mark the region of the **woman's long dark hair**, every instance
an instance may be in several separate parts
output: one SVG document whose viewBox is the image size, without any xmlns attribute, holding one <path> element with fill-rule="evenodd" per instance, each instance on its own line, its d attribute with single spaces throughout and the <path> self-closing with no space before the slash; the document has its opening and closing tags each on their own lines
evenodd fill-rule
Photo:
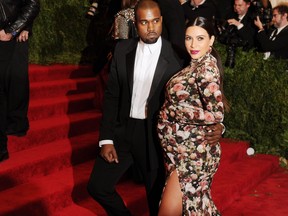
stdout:
<svg viewBox="0 0 288 216">
<path fill-rule="evenodd" d="M 216 39 L 214 24 L 213 26 L 212 22 L 207 19 L 203 17 L 198 17 L 193 21 L 187 22 L 186 29 L 193 26 L 197 26 L 202 28 L 206 30 L 210 39 L 213 35 Z M 229 112 L 230 108 L 230 106 L 227 99 L 224 94 L 223 86 L 223 82 L 224 70 L 221 59 L 219 54 L 214 47 L 210 47 L 212 48 L 211 53 L 216 59 L 217 60 L 217 64 L 220 74 L 220 89 L 222 93 L 222 99 L 224 106 L 225 111 Z"/>
</svg>

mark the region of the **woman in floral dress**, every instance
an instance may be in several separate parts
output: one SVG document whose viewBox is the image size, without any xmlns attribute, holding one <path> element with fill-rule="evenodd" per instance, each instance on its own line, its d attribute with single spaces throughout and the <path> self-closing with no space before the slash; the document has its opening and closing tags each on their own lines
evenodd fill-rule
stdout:
<svg viewBox="0 0 288 216">
<path fill-rule="evenodd" d="M 181 215 L 206 216 L 211 215 L 215 216 L 220 214 L 212 200 L 210 192 L 210 188 L 214 175 L 218 168 L 220 160 L 221 152 L 220 144 L 211 145 L 204 140 L 205 133 L 211 125 L 222 122 L 224 117 L 224 105 L 223 101 L 224 97 L 222 89 L 222 70 L 221 62 L 217 53 L 212 47 L 215 38 L 212 24 L 202 17 L 197 17 L 194 22 L 187 25 L 185 40 L 185 46 L 192 59 L 190 65 L 173 76 L 168 82 L 166 86 L 166 91 L 165 102 L 160 111 L 159 119 L 157 128 L 159 137 L 165 154 L 165 162 L 167 173 L 166 185 L 163 191 L 159 212 L 160 216 L 176 216 Z"/>
</svg>

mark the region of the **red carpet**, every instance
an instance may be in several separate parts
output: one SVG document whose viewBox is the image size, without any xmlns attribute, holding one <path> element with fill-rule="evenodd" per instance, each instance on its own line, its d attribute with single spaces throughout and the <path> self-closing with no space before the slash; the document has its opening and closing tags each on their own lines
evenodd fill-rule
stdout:
<svg viewBox="0 0 288 216">
<path fill-rule="evenodd" d="M 91 215 L 106 216 L 104 210 L 93 200 L 89 196 L 86 190 L 86 185 L 97 151 L 98 128 L 101 115 L 101 99 L 103 95 L 103 88 L 106 77 L 104 73 L 95 77 L 92 72 L 91 67 L 87 66 L 60 65 L 46 66 L 30 65 L 31 97 L 29 116 L 31 128 L 27 136 L 21 138 L 9 137 L 10 160 L 0 163 L 0 216 L 87 216 Z M 242 215 L 249 216 L 288 216 L 288 171 L 278 167 L 278 157 L 267 155 L 247 156 L 246 151 L 249 145 L 245 142 L 237 142 L 223 138 L 221 144 L 223 153 L 219 170 L 216 175 L 212 187 L 212 196 L 223 216 L 238 216 Z M 148 215 L 144 187 L 127 178 L 122 181 L 117 187 L 134 216 Z"/>
</svg>

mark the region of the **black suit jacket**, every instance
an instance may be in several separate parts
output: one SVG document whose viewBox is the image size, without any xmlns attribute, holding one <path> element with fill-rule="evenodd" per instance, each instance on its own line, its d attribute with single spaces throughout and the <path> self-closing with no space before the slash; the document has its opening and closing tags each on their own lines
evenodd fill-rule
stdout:
<svg viewBox="0 0 288 216">
<path fill-rule="evenodd" d="M 269 39 L 271 34 L 273 31 L 269 32 L 271 33 L 267 33 L 264 31 L 262 31 L 257 34 L 257 38 L 259 42 L 260 46 L 260 47 L 264 52 L 268 51 L 272 53 L 270 54 L 276 58 L 279 58 L 288 59 L 288 45 L 287 41 L 288 35 L 288 26 L 287 26 L 278 33 L 276 37 L 273 41 Z"/>
<path fill-rule="evenodd" d="M 3 9 L 0 14 L 0 22 L 2 19 L 5 23 L 0 23 L 0 28 L 5 30 L 6 33 L 10 33 L 15 32 L 20 33 L 23 29 L 31 31 L 32 29 L 32 23 L 38 14 L 40 10 L 40 1 L 38 0 L 1 0 L 1 9 Z M 5 18 L 8 18 L 7 19 L 6 23 L 4 17 Z"/>
<path fill-rule="evenodd" d="M 245 45 L 243 46 L 248 49 L 249 49 L 255 46 L 255 41 L 257 30 L 255 24 L 254 26 L 254 21 L 252 15 L 252 14 L 249 10 L 240 22 L 244 25 L 244 26 L 238 30 L 237 31 L 238 36 L 242 39 Z M 227 19 L 231 19 L 233 18 L 237 20 L 238 18 L 238 14 L 234 12 L 227 17 Z"/>
<path fill-rule="evenodd" d="M 135 57 L 138 40 L 137 38 L 131 38 L 133 39 L 124 40 L 117 43 L 111 65 L 109 77 L 104 97 L 103 114 L 100 130 L 100 140 L 104 140 L 108 139 L 113 140 L 116 149 L 125 144 L 121 142 L 121 136 L 125 135 L 125 129 L 126 123 L 129 118 L 133 86 L 133 77 Z M 147 131 L 146 131 L 148 142 L 148 155 L 151 169 L 157 168 L 159 164 L 159 158 L 161 154 L 160 144 L 158 142 L 158 137 L 156 131 L 156 124 L 159 110 L 164 101 L 164 88 L 166 83 L 174 73 L 180 70 L 180 65 L 169 42 L 162 38 L 162 46 L 160 54 L 147 103 Z"/>
</svg>

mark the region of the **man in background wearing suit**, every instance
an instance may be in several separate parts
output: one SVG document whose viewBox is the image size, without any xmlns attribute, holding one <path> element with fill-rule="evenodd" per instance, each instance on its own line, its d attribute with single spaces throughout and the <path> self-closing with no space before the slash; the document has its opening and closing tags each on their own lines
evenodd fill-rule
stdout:
<svg viewBox="0 0 288 216">
<path fill-rule="evenodd" d="M 236 55 L 237 49 L 241 47 L 243 51 L 248 51 L 255 46 L 256 29 L 250 7 L 250 0 L 234 0 L 234 11 L 229 14 L 226 18 L 226 21 L 222 23 L 218 21 L 217 23 L 218 41 L 226 45 L 227 57 L 226 56 L 225 66 L 227 67 L 234 68 L 236 60 Z"/>
<path fill-rule="evenodd" d="M 26 135 L 29 128 L 28 114 L 29 96 L 29 79 L 28 74 L 29 52 L 29 46 L 28 42 L 32 32 L 32 25 L 40 10 L 40 0 L 0 0 L 0 162 L 8 159 L 9 155 L 7 145 L 7 135 L 22 136 Z"/>
<path fill-rule="evenodd" d="M 274 56 L 276 58 L 288 59 L 288 45 L 287 41 L 288 35 L 288 4 L 281 4 L 273 8 L 273 15 L 272 22 L 275 28 L 270 31 L 271 32 L 266 32 L 263 27 L 263 25 L 258 16 L 256 21 L 255 19 L 255 24 L 259 29 L 257 36 L 257 40 L 259 41 L 260 46 L 265 53 L 264 59 L 268 59 L 270 56 Z"/>
<path fill-rule="evenodd" d="M 249 9 L 250 7 L 250 0 L 235 0 L 234 3 L 234 13 L 228 15 L 227 23 L 228 22 L 230 26 L 232 25 L 236 27 L 237 29 L 237 35 L 242 39 L 244 47 L 242 49 L 247 50 L 255 46 L 255 39 L 256 29 L 254 25 L 254 21 L 252 15 L 252 14 Z"/>
<path fill-rule="evenodd" d="M 181 69 L 181 65 L 178 61 L 173 49 L 170 43 L 161 37 L 162 29 L 162 16 L 158 5 L 155 1 L 149 0 L 142 0 L 135 6 L 135 16 L 137 29 L 140 40 L 136 38 L 121 41 L 116 45 L 111 65 L 107 87 L 104 97 L 103 114 L 100 130 L 99 144 L 101 148 L 100 154 L 97 158 L 88 183 L 88 191 L 92 197 L 104 207 L 109 216 L 131 215 L 124 203 L 122 199 L 116 191 L 115 186 L 119 180 L 133 163 L 138 165 L 142 173 L 151 216 L 157 215 L 160 198 L 164 183 L 164 170 L 162 158 L 162 153 L 156 131 L 156 127 L 158 112 L 164 100 L 164 88 L 166 83 L 172 75 Z M 217 142 L 221 136 L 222 126 L 216 125 L 211 128 L 214 132 L 207 139 L 211 143 Z"/>
</svg>

